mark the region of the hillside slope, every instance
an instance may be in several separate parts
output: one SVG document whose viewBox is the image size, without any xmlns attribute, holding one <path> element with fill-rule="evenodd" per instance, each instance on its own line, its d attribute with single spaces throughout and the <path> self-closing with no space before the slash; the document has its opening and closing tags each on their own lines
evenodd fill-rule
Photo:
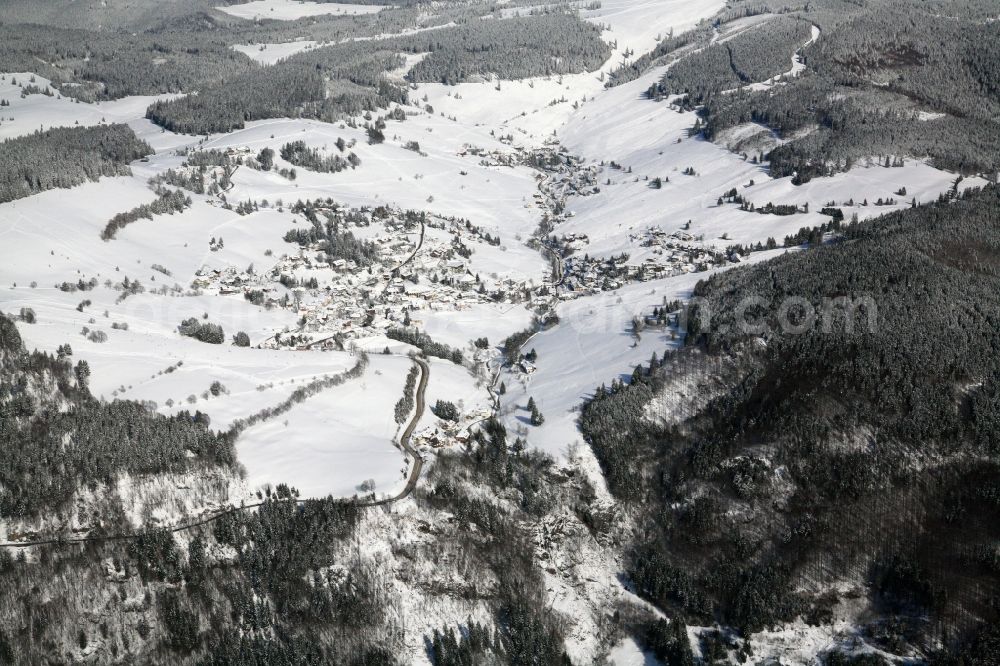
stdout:
<svg viewBox="0 0 1000 666">
<path fill-rule="evenodd" d="M 1000 481 L 996 350 L 1000 342 L 999 190 L 992 186 L 952 204 L 922 207 L 854 225 L 829 245 L 714 276 L 698 284 L 688 316 L 687 348 L 604 392 L 588 405 L 581 423 L 603 466 L 614 494 L 643 513 L 646 527 L 632 547 L 630 573 L 639 593 L 695 623 L 719 621 L 748 636 L 800 616 L 812 623 L 844 618 L 860 624 L 863 639 L 893 653 L 920 657 L 997 621 L 995 592 L 1000 581 L 991 553 L 998 537 Z M 694 385 L 696 400 L 679 408 Z"/>
</svg>

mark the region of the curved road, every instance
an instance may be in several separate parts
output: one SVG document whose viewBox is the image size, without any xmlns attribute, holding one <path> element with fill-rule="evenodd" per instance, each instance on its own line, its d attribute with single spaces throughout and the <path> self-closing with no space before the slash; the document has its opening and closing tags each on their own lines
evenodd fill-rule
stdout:
<svg viewBox="0 0 1000 666">
<path fill-rule="evenodd" d="M 414 461 L 406 484 L 400 492 L 391 497 L 375 500 L 350 499 L 346 500 L 360 507 L 367 507 L 387 505 L 403 500 L 412 494 L 416 487 L 425 461 L 411 443 L 412 435 L 425 409 L 425 394 L 430 372 L 428 363 L 421 358 L 413 358 L 420 369 L 421 374 L 416 390 L 414 414 L 400 437 L 400 445 Z M 89 543 L 132 540 L 155 530 L 143 530 L 137 532 L 110 535 L 63 538 L 59 537 L 32 541 L 10 542 L 0 543 L 0 547 L 21 548 L 45 545 Z M 227 515 L 261 506 L 267 502 L 291 503 L 300 504 L 308 500 L 295 498 L 270 500 L 235 506 L 195 521 L 157 529 L 157 531 L 165 529 L 172 533 L 181 532 L 211 523 Z"/>
<path fill-rule="evenodd" d="M 406 484 L 402 490 L 397 495 L 379 500 L 361 501 L 355 502 L 359 506 L 377 506 L 389 504 L 405 499 L 414 491 L 419 480 L 424 461 L 420 453 L 412 446 L 411 437 L 425 409 L 425 393 L 429 377 L 429 366 L 425 360 L 415 357 L 414 360 L 422 372 L 416 389 L 415 408 L 413 417 L 400 437 L 400 443 L 403 448 L 413 459 L 413 466 Z"/>
</svg>

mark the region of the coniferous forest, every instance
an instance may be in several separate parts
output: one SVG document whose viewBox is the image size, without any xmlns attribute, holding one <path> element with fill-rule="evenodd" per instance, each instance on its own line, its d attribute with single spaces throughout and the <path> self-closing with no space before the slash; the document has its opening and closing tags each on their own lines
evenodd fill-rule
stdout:
<svg viewBox="0 0 1000 666">
<path fill-rule="evenodd" d="M 765 155 L 774 176 L 795 176 L 798 182 L 843 171 L 870 155 L 906 155 L 928 159 L 941 168 L 964 173 L 996 173 L 1000 168 L 997 123 L 1000 100 L 996 78 L 1000 59 L 995 47 L 1000 31 L 995 22 L 984 18 L 989 2 L 938 3 L 918 8 L 911 3 L 886 0 L 859 7 L 836 2 L 814 3 L 796 16 L 750 28 L 719 44 L 711 43 L 711 31 L 691 33 L 673 44 L 655 62 L 677 61 L 646 93 L 651 99 L 679 93 L 681 107 L 697 108 L 704 122 L 699 128 L 707 139 L 717 139 L 730 129 L 748 123 L 758 123 L 787 138 Z M 802 73 L 765 90 L 743 89 L 748 82 L 763 82 L 789 69 L 794 51 L 806 67 Z M 624 68 L 608 82 L 613 86 L 635 77 L 635 68 Z M 767 7 L 746 7 L 729 15 L 733 19 L 765 12 Z M 822 38 L 805 46 L 810 23 L 822 30 Z M 741 66 L 741 58 L 755 63 L 756 70 Z M 915 107 L 934 110 L 934 116 L 919 113 Z M 941 20 L 942 13 L 954 13 L 952 20 Z"/>
<path fill-rule="evenodd" d="M 601 389 L 583 413 L 582 428 L 600 460 L 614 494 L 643 512 L 646 527 L 631 548 L 629 572 L 640 594 L 696 624 L 720 621 L 747 634 L 797 615 L 821 621 L 836 597 L 809 594 L 803 581 L 862 577 L 869 581 L 876 616 L 861 630 L 891 651 L 912 643 L 932 653 L 938 643 L 986 663 L 995 657 L 997 571 L 989 554 L 999 535 L 1000 507 L 995 496 L 1000 480 L 996 349 L 1000 342 L 1000 275 L 997 263 L 1000 192 L 995 185 L 954 202 L 921 207 L 849 226 L 839 241 L 755 267 L 735 270 L 699 283 L 690 313 L 685 349 L 635 373 L 632 382 Z M 678 374 L 717 385 L 701 403 L 661 421 L 643 418 L 655 395 L 671 391 Z M 825 324 L 790 333 L 779 325 L 778 304 L 791 296 L 806 304 L 791 314 L 793 329 L 807 317 L 826 317 Z M 748 296 L 758 305 L 748 311 L 737 306 Z M 752 328 L 743 327 L 733 314 L 742 311 Z M 876 294 L 873 301 L 856 300 L 863 294 Z"/>
<path fill-rule="evenodd" d="M 0 314 L 0 406 L 4 417 L 0 423 L 0 438 L 5 455 L 0 466 L 0 515 L 7 517 L 33 517 L 46 510 L 59 511 L 80 487 L 107 482 L 121 474 L 180 472 L 199 466 L 235 466 L 231 435 L 213 433 L 204 414 L 183 412 L 169 418 L 150 413 L 144 405 L 129 401 L 104 402 L 89 394 L 90 367 L 85 360 L 75 362 L 70 345 L 61 346 L 58 356 L 25 350 L 15 322 Z M 33 395 L 29 388 L 43 381 L 54 393 Z"/>
</svg>

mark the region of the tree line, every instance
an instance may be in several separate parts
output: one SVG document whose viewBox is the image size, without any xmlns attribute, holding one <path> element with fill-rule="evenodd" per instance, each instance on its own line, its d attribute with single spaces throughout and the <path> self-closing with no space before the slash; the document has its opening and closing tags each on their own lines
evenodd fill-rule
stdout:
<svg viewBox="0 0 1000 666">
<path fill-rule="evenodd" d="M 192 200 L 181 191 L 163 188 L 158 190 L 159 197 L 149 204 L 142 204 L 126 212 L 116 214 L 107 224 L 101 233 L 101 238 L 106 241 L 114 239 L 119 230 L 141 219 L 152 219 L 153 215 L 164 214 L 171 214 L 182 211 L 191 206 Z"/>
</svg>

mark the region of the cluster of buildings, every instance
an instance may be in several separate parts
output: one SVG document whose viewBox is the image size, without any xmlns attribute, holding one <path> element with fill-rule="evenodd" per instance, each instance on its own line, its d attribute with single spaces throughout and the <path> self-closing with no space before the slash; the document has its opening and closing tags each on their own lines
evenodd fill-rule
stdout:
<svg viewBox="0 0 1000 666">
<path fill-rule="evenodd" d="M 610 257 L 570 256 L 563 261 L 563 277 L 560 298 L 567 299 L 616 289 L 628 283 L 669 277 L 686 273 L 701 272 L 728 261 L 725 254 L 695 243 L 689 235 L 683 232 L 676 232 L 669 234 L 658 228 L 649 229 L 641 245 L 652 249 L 653 256 L 638 263 L 629 263 L 629 257 L 625 254 Z M 566 244 L 571 247 L 580 240 L 578 236 Z"/>
<path fill-rule="evenodd" d="M 423 227 L 405 223 L 396 215 L 378 220 L 379 231 L 371 220 L 356 214 L 345 217 L 353 220 L 361 236 L 377 248 L 377 258 L 369 264 L 342 258 L 331 259 L 320 244 L 296 247 L 295 253 L 282 255 L 271 268 L 263 272 L 253 272 L 232 267 L 221 269 L 202 268 L 196 274 L 191 287 L 206 293 L 243 296 L 256 305 L 292 309 L 298 316 L 298 328 L 281 333 L 263 345 L 272 347 L 295 347 L 325 341 L 332 345 L 342 345 L 347 340 L 372 337 L 402 326 L 421 326 L 422 312 L 463 310 L 477 303 L 493 303 L 494 298 L 473 270 L 468 256 L 476 244 L 489 243 L 481 229 L 462 221 L 428 218 Z M 351 223 L 341 220 L 341 231 L 349 231 Z"/>
<path fill-rule="evenodd" d="M 584 253 L 590 242 L 588 235 L 581 233 L 557 233 L 559 224 L 572 217 L 572 212 L 564 211 L 568 197 L 589 196 L 600 191 L 599 185 L 600 169 L 595 165 L 587 165 L 552 148 L 546 148 L 531 155 L 532 163 L 545 165 L 539 179 L 539 193 L 535 195 L 535 204 L 548 210 L 546 235 L 540 242 L 555 256 L 562 257 L 557 284 L 552 285 L 561 300 L 617 289 L 628 283 L 669 277 L 686 273 L 699 272 L 728 261 L 725 254 L 706 246 L 684 231 L 667 232 L 658 227 L 652 227 L 639 234 L 630 236 L 630 241 L 650 250 L 649 255 L 642 262 L 630 262 L 627 254 L 610 257 L 592 257 Z M 622 169 L 612 162 L 611 168 Z"/>
<path fill-rule="evenodd" d="M 453 446 L 457 444 L 466 444 L 469 440 L 469 425 L 485 420 L 492 415 L 492 410 L 486 407 L 481 407 L 471 410 L 461 410 L 461 419 L 457 422 L 439 418 L 434 420 L 434 424 L 426 426 L 412 435 L 412 443 L 416 449 L 422 451 L 435 450 Z"/>
<path fill-rule="evenodd" d="M 650 247 L 656 258 L 648 258 L 647 262 L 654 263 L 663 270 L 664 276 L 703 271 L 726 261 L 726 255 L 710 247 L 698 243 L 692 235 L 682 231 L 676 231 L 669 233 L 657 227 L 647 229 L 645 236 L 640 242 L 641 247 Z"/>
</svg>

